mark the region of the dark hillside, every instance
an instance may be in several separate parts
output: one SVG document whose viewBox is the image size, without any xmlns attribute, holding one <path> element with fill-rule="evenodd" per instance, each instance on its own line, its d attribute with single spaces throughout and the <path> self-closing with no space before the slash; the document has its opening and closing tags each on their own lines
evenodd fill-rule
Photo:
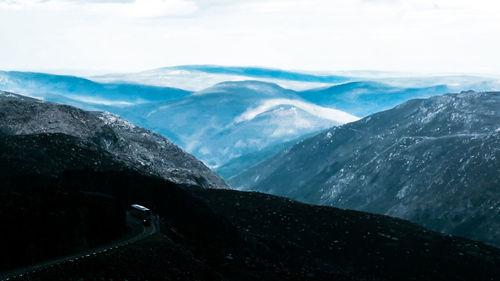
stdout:
<svg viewBox="0 0 500 281">
<path fill-rule="evenodd" d="M 146 147 L 155 148 L 148 140 L 156 140 L 166 145 L 168 151 L 177 150 L 165 140 L 121 121 L 111 126 L 102 123 L 91 114 L 68 107 L 40 103 L 14 95 L 0 105 L 19 113 L 15 122 L 0 111 L 0 120 L 6 120 L 0 128 L 5 133 L 14 130 L 16 134 L 0 135 L 0 248 L 2 252 L 0 270 L 30 264 L 52 257 L 70 254 L 118 239 L 125 230 L 125 208 L 134 202 L 146 206 L 160 216 L 161 232 L 142 241 L 84 259 L 69 262 L 21 277 L 27 280 L 305 280 L 497 280 L 500 275 L 500 250 L 477 242 L 436 233 L 409 222 L 381 215 L 304 204 L 288 199 L 259 193 L 205 188 L 206 184 L 180 184 L 165 179 L 160 165 L 156 166 L 157 177 L 141 169 L 137 161 L 149 155 L 161 164 L 165 158 L 176 154 L 150 154 Z M 22 115 L 23 108 L 42 109 L 45 127 L 35 117 Z M 201 166 L 192 156 L 181 154 L 179 159 L 190 160 L 182 164 L 185 169 Z M 137 157 L 124 161 L 128 151 L 143 150 Z M 64 125 L 53 125 L 55 112 L 64 118 Z M 185 170 L 180 179 L 187 175 L 198 175 Z M 88 128 L 90 119 L 97 123 Z M 173 172 L 178 166 L 168 164 Z"/>
<path fill-rule="evenodd" d="M 462 236 L 500 246 L 500 92 L 464 92 L 428 98 L 411 100 L 392 109 L 371 115 L 359 121 L 332 128 L 308 139 L 304 140 L 235 176 L 228 181 L 233 187 L 275 194 L 314 204 L 318 204 L 382 214 L 407 219 L 437 231 Z"/>
<path fill-rule="evenodd" d="M 384 216 L 304 204 L 291 200 L 265 194 L 224 190 L 205 190 L 192 186 L 182 186 L 131 172 L 100 172 L 77 171 L 64 173 L 57 181 L 57 185 L 71 193 L 81 189 L 91 193 L 96 191 L 114 196 L 123 204 L 138 202 L 152 208 L 161 216 L 162 234 L 102 256 L 70 264 L 35 274 L 31 280 L 91 280 L 95 278 L 114 279 L 182 280 L 187 278 L 191 280 L 389 280 L 494 280 L 500 273 L 500 250 L 477 242 L 436 233 L 409 222 Z"/>
<path fill-rule="evenodd" d="M 0 236 L 0 248 L 3 252 L 0 256 L 0 272 L 10 269 L 85 250 L 119 238 L 126 231 L 125 220 L 125 212 L 122 205 L 115 198 L 85 194 L 77 191 L 69 190 L 58 184 L 36 177 L 25 177 L 2 181 L 2 188 L 0 192 L 0 224 L 2 228 Z"/>
</svg>

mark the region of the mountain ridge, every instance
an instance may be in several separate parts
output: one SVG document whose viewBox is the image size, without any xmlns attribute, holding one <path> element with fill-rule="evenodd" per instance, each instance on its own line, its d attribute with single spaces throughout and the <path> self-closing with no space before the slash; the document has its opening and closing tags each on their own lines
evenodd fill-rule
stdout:
<svg viewBox="0 0 500 281">
<path fill-rule="evenodd" d="M 140 128 L 117 116 L 106 112 L 88 112 L 69 106 L 50 103 L 5 92 L 0 92 L 0 133 L 8 135 L 34 135 L 42 133 L 60 133 L 73 136 L 96 148 L 107 151 L 122 162 L 135 169 L 161 177 L 179 183 L 186 183 L 211 187 L 225 188 L 229 187 L 220 177 L 210 170 L 200 161 L 185 152 L 167 139 L 150 131 Z"/>
<path fill-rule="evenodd" d="M 496 188 L 500 183 L 500 166 L 497 159 L 500 159 L 500 115 L 498 109 L 500 105 L 500 92 L 481 93 L 464 92 L 423 99 L 411 100 L 392 109 L 371 115 L 358 121 L 330 129 L 314 137 L 304 140 L 228 181 L 235 188 L 255 190 L 281 195 L 308 202 L 385 214 L 412 220 L 436 230 L 460 235 L 499 245 L 500 191 Z"/>
<path fill-rule="evenodd" d="M 394 86 L 378 81 L 353 81 L 327 87 L 302 91 L 298 93 L 303 99 L 322 106 L 326 106 L 336 108 L 363 117 L 384 110 L 389 109 L 401 103 L 410 99 L 425 98 L 440 94 L 450 93 L 454 90 L 445 84 L 420 87 L 402 87 Z"/>
<path fill-rule="evenodd" d="M 401 78 L 407 85 L 395 86 L 386 79 L 341 81 L 340 84 L 307 84 L 316 89 L 302 91 L 292 85 L 281 84 L 278 80 L 268 79 L 256 82 L 256 78 L 238 75 L 234 82 L 230 76 L 199 71 L 194 74 L 188 71 L 177 68 L 168 73 L 158 73 L 150 78 L 156 80 L 175 82 L 177 78 L 186 80 L 187 85 L 198 85 L 198 78 L 209 83 L 198 91 L 185 91 L 178 89 L 141 85 L 119 84 L 124 82 L 100 83 L 76 77 L 57 76 L 48 74 L 15 72 L 10 84 L 1 82 L 9 80 L 9 73 L 0 71 L 0 88 L 15 90 L 29 95 L 42 97 L 46 100 L 74 106 L 88 110 L 107 111 L 123 117 L 138 125 L 165 136 L 188 152 L 193 154 L 211 168 L 218 169 L 236 159 L 241 162 L 224 172 L 226 179 L 235 175 L 226 173 L 238 167 L 245 168 L 265 158 L 255 159 L 259 151 L 268 151 L 272 148 L 299 138 L 304 135 L 323 130 L 332 126 L 356 120 L 356 116 L 364 116 L 370 113 L 391 107 L 410 98 L 418 96 L 422 97 L 449 92 L 463 84 L 465 88 L 480 85 L 479 89 L 495 87 L 481 77 L 472 77 Z M 253 158 L 245 164 L 246 155 Z"/>
<path fill-rule="evenodd" d="M 66 75 L 61 75 L 33 72 L 7 71 L 0 71 L 0 89 L 21 94 L 56 102 L 67 100 L 65 103 L 72 102 L 79 105 L 85 104 L 98 106 L 105 105 L 126 106 L 137 103 L 143 103 L 155 101 L 165 101 L 184 97 L 190 95 L 191 92 L 176 88 L 142 85 L 128 82 L 120 83 L 100 83 L 81 77 Z"/>
</svg>

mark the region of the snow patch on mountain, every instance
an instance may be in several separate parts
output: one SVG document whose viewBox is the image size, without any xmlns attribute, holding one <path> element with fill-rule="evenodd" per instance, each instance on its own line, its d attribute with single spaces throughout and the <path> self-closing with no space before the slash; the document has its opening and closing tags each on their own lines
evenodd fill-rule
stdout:
<svg viewBox="0 0 500 281">
<path fill-rule="evenodd" d="M 136 128 L 137 127 L 127 120 L 124 119 L 117 115 L 107 112 L 101 112 L 98 118 L 102 120 L 106 125 L 113 125 L 122 128 L 130 130 L 132 130 Z"/>
<path fill-rule="evenodd" d="M 263 101 L 260 105 L 254 108 L 249 109 L 239 116 L 233 120 L 237 123 L 253 120 L 255 118 L 259 115 L 272 109 L 273 108 L 284 105 L 290 105 L 301 109 L 314 116 L 341 124 L 347 123 L 359 120 L 359 118 L 355 116 L 339 110 L 318 106 L 313 104 L 298 100 L 284 99 L 269 99 Z"/>
</svg>

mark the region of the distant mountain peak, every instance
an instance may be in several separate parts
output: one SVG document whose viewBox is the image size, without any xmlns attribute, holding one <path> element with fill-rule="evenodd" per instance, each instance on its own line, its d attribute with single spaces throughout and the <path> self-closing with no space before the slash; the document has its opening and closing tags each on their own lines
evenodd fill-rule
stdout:
<svg viewBox="0 0 500 281">
<path fill-rule="evenodd" d="M 260 81 L 254 80 L 244 80 L 240 81 L 226 81 L 215 84 L 215 85 L 200 91 L 196 92 L 195 95 L 200 95 L 214 93 L 227 92 L 232 93 L 244 91 L 248 94 L 258 94 L 262 96 L 267 95 L 288 93 L 291 95 L 295 95 L 295 91 L 288 90 L 274 83 Z"/>
<path fill-rule="evenodd" d="M 318 106 L 301 100 L 285 99 L 267 99 L 258 106 L 254 108 L 250 108 L 235 119 L 236 122 L 240 122 L 252 120 L 259 115 L 270 110 L 278 107 L 289 106 L 293 108 L 297 108 L 302 110 L 313 116 L 327 120 L 329 120 L 337 124 L 343 124 L 359 120 L 359 118 L 350 114 L 335 109 Z"/>
<path fill-rule="evenodd" d="M 268 67 L 246 66 L 232 66 L 210 65 L 181 65 L 179 66 L 166 67 L 153 70 L 151 71 L 159 71 L 180 70 L 201 72 L 211 74 L 216 74 L 233 75 L 260 78 L 273 78 L 283 80 L 306 82 L 325 83 L 338 83 L 351 80 L 351 78 L 338 75 L 324 74 L 319 74 L 302 71 L 291 71 Z"/>
</svg>

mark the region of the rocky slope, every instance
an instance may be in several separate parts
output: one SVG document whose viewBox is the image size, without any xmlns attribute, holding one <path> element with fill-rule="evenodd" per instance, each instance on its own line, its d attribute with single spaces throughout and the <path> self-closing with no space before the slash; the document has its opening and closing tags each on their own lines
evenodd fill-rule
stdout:
<svg viewBox="0 0 500 281">
<path fill-rule="evenodd" d="M 94 256 L 66 263 L 24 276 L 26 280 L 221 280 L 463 280 L 496 280 L 500 273 L 500 250 L 474 241 L 436 233 L 409 222 L 384 216 L 340 209 L 302 204 L 292 200 L 264 194 L 229 190 L 203 189 L 191 186 L 181 186 L 156 178 L 140 175 L 130 171 L 114 172 L 78 171 L 64 174 L 55 180 L 49 181 L 34 177 L 31 182 L 33 190 L 43 190 L 45 185 L 55 186 L 61 190 L 82 191 L 108 195 L 123 203 L 138 202 L 151 208 L 161 217 L 161 233 L 144 241 Z M 27 176 L 8 179 L 14 187 Z M 17 250 L 31 250 L 20 243 Z M 17 251 L 14 245 L 8 249 Z M 68 239 L 62 236 L 61 243 Z"/>
<path fill-rule="evenodd" d="M 238 188 L 255 190 L 282 195 L 308 202 L 380 213 L 412 220 L 438 231 L 460 235 L 500 246 L 500 92 L 477 93 L 472 91 L 423 99 L 411 100 L 390 110 L 374 114 L 359 121 L 331 129 L 304 141 L 249 169 L 231 180 L 230 184 Z"/>
<path fill-rule="evenodd" d="M 73 137 L 82 147 L 86 147 L 93 151 L 103 151 L 112 156 L 112 158 L 132 169 L 164 178 L 177 183 L 190 184 L 213 188 L 228 188 L 227 184 L 218 176 L 193 156 L 188 154 L 165 138 L 152 132 L 136 126 L 118 116 L 104 112 L 89 112 L 68 106 L 45 102 L 5 92 L 0 92 L 0 135 L 13 136 L 39 136 L 43 138 L 42 134 L 61 134 Z M 99 165 L 97 160 L 95 166 Z"/>
</svg>

